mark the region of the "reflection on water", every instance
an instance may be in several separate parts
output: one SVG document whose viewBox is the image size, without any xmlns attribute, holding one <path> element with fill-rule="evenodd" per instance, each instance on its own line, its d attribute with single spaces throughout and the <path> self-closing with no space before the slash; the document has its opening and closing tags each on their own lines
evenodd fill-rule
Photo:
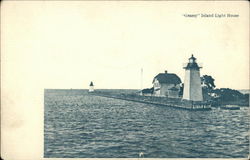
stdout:
<svg viewBox="0 0 250 160">
<path fill-rule="evenodd" d="M 249 152 L 248 144 L 249 114 L 248 107 L 242 107 L 241 110 L 224 110 L 214 109 L 211 111 L 188 111 L 126 101 L 88 95 L 86 91 L 68 90 L 64 91 L 56 90 L 46 90 L 45 95 L 44 153 L 44 157 L 50 157 L 59 158 L 63 157 L 74 158 L 127 158 L 138 157 L 138 153 L 143 152 L 145 158 L 204 158 L 208 157 L 213 158 L 246 158 Z"/>
</svg>

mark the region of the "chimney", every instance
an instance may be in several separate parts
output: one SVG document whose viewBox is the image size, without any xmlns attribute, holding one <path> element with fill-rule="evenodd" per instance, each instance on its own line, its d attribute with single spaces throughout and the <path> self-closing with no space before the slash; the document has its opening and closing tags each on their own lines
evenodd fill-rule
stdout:
<svg viewBox="0 0 250 160">
<path fill-rule="evenodd" d="M 165 74 L 169 73 L 167 72 L 169 71 L 165 70 Z"/>
</svg>

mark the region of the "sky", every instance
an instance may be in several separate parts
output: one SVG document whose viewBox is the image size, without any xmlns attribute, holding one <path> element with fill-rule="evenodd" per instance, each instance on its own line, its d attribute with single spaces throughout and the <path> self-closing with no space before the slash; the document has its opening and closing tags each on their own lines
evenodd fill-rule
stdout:
<svg viewBox="0 0 250 160">
<path fill-rule="evenodd" d="M 177 74 L 183 82 L 185 72 L 183 65 L 193 53 L 197 59 L 197 63 L 202 63 L 201 75 L 211 75 L 215 80 L 216 87 L 222 88 L 245 89 L 249 88 L 249 18 L 247 1 L 236 2 L 232 1 L 225 2 L 201 2 L 193 1 L 189 2 L 155 1 L 103 1 L 92 2 L 88 1 L 20 1 L 4 1 L 1 6 L 1 34 L 2 84 L 9 90 L 28 88 L 88 89 L 91 80 L 97 89 L 140 89 L 141 83 L 141 68 L 143 68 L 143 88 L 152 87 L 152 80 L 157 74 L 166 71 Z M 227 13 L 240 15 L 233 18 L 226 17 L 222 18 L 188 17 L 182 15 L 187 14 L 227 14 Z"/>
</svg>

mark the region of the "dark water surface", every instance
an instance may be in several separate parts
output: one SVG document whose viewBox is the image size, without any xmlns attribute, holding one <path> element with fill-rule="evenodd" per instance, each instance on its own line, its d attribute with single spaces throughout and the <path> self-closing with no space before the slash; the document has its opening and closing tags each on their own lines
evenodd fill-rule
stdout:
<svg viewBox="0 0 250 160">
<path fill-rule="evenodd" d="M 137 158 L 139 152 L 144 152 L 144 158 L 204 158 L 208 157 L 213 158 L 246 158 L 249 152 L 249 139 L 248 135 L 249 125 L 249 107 L 241 107 L 241 110 L 226 110 L 214 109 L 211 111 L 188 111 L 156 106 L 152 105 L 107 98 L 89 95 L 86 90 L 45 90 L 44 149 L 44 157 L 59 158 L 63 157 L 74 158 Z"/>
</svg>

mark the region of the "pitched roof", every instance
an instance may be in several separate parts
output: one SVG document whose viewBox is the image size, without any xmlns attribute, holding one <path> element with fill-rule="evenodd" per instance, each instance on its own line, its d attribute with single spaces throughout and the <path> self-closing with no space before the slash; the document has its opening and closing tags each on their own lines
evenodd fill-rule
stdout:
<svg viewBox="0 0 250 160">
<path fill-rule="evenodd" d="M 153 82 L 154 82 L 156 78 L 159 82 L 160 83 L 175 84 L 180 84 L 181 82 L 181 80 L 176 74 L 172 73 L 159 73 L 158 75 L 154 77 Z"/>
</svg>

